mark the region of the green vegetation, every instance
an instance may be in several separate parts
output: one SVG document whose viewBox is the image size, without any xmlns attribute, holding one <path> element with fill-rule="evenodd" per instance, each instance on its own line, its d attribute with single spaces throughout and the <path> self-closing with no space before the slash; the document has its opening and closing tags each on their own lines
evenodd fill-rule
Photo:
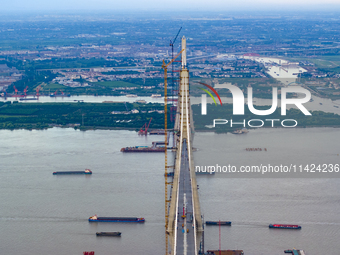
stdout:
<svg viewBox="0 0 340 255">
<path fill-rule="evenodd" d="M 164 107 L 163 104 L 111 103 L 20 103 L 0 102 L 0 129 L 43 129 L 55 126 L 80 128 L 81 130 L 94 129 L 130 129 L 135 130 L 139 129 L 152 118 L 150 128 L 156 129 L 160 129 L 164 127 L 164 114 L 156 111 L 163 111 Z M 225 125 L 217 125 L 212 129 L 207 128 L 206 125 L 212 125 L 214 119 L 233 119 L 234 122 L 242 122 L 244 118 L 247 121 L 251 119 L 295 119 L 298 123 L 298 127 L 340 127 L 340 116 L 336 114 L 317 111 L 312 112 L 312 116 L 305 116 L 300 110 L 294 109 L 287 110 L 287 116 L 281 116 L 279 107 L 272 115 L 263 117 L 254 115 L 246 108 L 244 116 L 232 116 L 232 104 L 226 104 L 222 106 L 216 106 L 208 103 L 207 107 L 208 115 L 201 115 L 201 109 L 200 105 L 192 105 L 194 117 L 195 127 L 196 131 L 213 131 L 219 133 L 224 133 L 233 131 L 242 125 L 237 125 L 231 128 L 229 123 Z M 264 120 L 264 127 L 270 127 L 272 122 Z M 134 114 L 126 111 L 136 109 L 140 112 Z M 280 121 L 275 121 L 275 127 L 281 127 Z M 268 107 L 259 107 L 256 109 L 268 109 Z M 258 121 L 252 125 L 260 125 Z M 289 123 L 290 125 L 295 123 Z"/>
<path fill-rule="evenodd" d="M 43 86 L 44 90 L 52 89 L 50 90 L 56 89 L 60 89 L 64 90 L 68 88 L 69 87 L 67 87 L 63 85 L 54 83 L 51 83 Z"/>
<path fill-rule="evenodd" d="M 285 119 L 295 119 L 298 123 L 297 127 L 340 127 L 340 116 L 333 113 L 327 113 L 319 111 L 313 111 L 311 116 L 305 116 L 300 110 L 294 109 L 287 110 L 287 116 L 281 116 L 281 110 L 279 107 L 273 114 L 266 116 L 258 116 L 251 113 L 247 107 L 245 107 L 245 116 L 237 116 L 233 115 L 232 104 L 225 104 L 222 106 L 216 106 L 212 104 L 207 104 L 207 115 L 201 115 L 201 105 L 192 105 L 195 124 L 195 129 L 198 131 L 213 131 L 219 133 L 224 133 L 233 131 L 242 128 L 242 125 L 234 125 L 234 127 L 230 127 L 230 118 L 235 122 L 243 122 L 244 118 L 247 123 L 251 119 L 261 119 L 265 122 L 264 127 L 271 127 L 272 123 L 271 121 L 265 121 L 265 119 L 280 119 L 281 121 Z M 229 121 L 229 123 L 224 125 L 218 125 L 214 128 L 210 129 L 205 125 L 212 125 L 214 119 L 225 119 Z M 281 127 L 280 121 L 275 121 L 274 127 Z M 257 106 L 256 109 L 268 109 L 268 107 L 262 106 Z M 255 122 L 251 125 L 261 125 L 259 121 Z M 293 125 L 293 122 L 287 123 L 287 125 Z"/>
<path fill-rule="evenodd" d="M 164 124 L 164 114 L 156 112 L 155 110 L 161 111 L 165 107 L 160 104 L 114 103 L 25 103 L 4 103 L 0 102 L 0 129 L 42 129 L 55 126 L 74 126 L 83 130 L 99 128 L 112 129 L 139 129 L 152 118 L 150 128 L 163 128 Z M 130 112 L 134 108 L 141 112 L 135 114 L 126 112 L 127 108 Z"/>
<path fill-rule="evenodd" d="M 320 55 L 314 58 L 308 58 L 304 57 L 298 58 L 290 58 L 291 61 L 308 61 L 314 63 L 317 68 L 321 71 L 328 73 L 328 72 L 333 73 L 339 73 L 340 71 L 340 56 L 338 55 Z"/>
<path fill-rule="evenodd" d="M 121 81 L 106 81 L 104 82 L 98 82 L 94 83 L 95 85 L 107 87 L 111 88 L 116 87 L 139 87 L 139 86 L 133 83 Z"/>
</svg>

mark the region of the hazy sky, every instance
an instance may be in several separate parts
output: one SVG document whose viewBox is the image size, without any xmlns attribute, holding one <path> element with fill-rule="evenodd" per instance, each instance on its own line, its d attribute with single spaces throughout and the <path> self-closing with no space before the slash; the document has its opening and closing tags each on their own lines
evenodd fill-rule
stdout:
<svg viewBox="0 0 340 255">
<path fill-rule="evenodd" d="M 0 0 L 0 11 L 30 11 L 53 10 L 68 10 L 72 11 L 79 10 L 129 10 L 133 11 L 140 10 L 146 11 L 159 10 L 180 10 L 184 11 L 186 9 L 194 11 L 198 10 L 203 11 L 253 10 L 266 10 L 270 9 L 279 10 L 294 10 L 301 11 L 315 9 L 313 10 L 327 9 L 340 11 L 340 0 L 226 0 L 166 0 L 168 1 L 160 0 Z"/>
</svg>

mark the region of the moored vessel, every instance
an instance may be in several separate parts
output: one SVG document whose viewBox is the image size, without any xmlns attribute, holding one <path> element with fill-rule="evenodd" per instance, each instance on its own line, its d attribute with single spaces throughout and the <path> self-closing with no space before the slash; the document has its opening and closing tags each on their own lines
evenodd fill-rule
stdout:
<svg viewBox="0 0 340 255">
<path fill-rule="evenodd" d="M 36 97 L 29 97 L 25 98 L 21 98 L 18 100 L 23 101 L 36 100 L 38 100 L 38 98 Z"/>
<path fill-rule="evenodd" d="M 165 147 L 160 147 L 162 146 L 156 147 L 140 146 L 137 146 L 133 147 L 129 147 L 121 148 L 121 152 L 165 152 Z"/>
<path fill-rule="evenodd" d="M 144 218 L 126 217 L 97 217 L 97 215 L 96 215 L 89 217 L 89 222 L 125 222 L 140 223 L 144 223 L 145 221 L 145 219 Z"/>
<path fill-rule="evenodd" d="M 206 221 L 206 225 L 224 225 L 231 226 L 231 222 L 229 221 Z"/>
<path fill-rule="evenodd" d="M 96 232 L 96 236 L 115 236 L 119 237 L 121 236 L 121 232 Z"/>
<path fill-rule="evenodd" d="M 67 171 L 53 172 L 53 175 L 62 175 L 77 174 L 92 174 L 92 171 L 89 169 L 85 169 L 85 171 Z"/>
<path fill-rule="evenodd" d="M 270 224 L 269 227 L 270 228 L 286 229 L 301 229 L 301 226 L 297 225 L 280 224 Z"/>
</svg>

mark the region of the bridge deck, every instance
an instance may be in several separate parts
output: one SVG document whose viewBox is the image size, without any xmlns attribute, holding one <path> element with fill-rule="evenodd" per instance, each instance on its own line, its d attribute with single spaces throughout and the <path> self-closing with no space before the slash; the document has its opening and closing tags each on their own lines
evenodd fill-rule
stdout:
<svg viewBox="0 0 340 255">
<path fill-rule="evenodd" d="M 193 215 L 192 192 L 189 165 L 188 155 L 188 151 L 186 141 L 183 141 L 182 153 L 181 158 L 181 165 L 179 185 L 178 193 L 178 220 L 177 224 L 178 228 L 177 235 L 177 245 L 176 254 L 182 254 L 195 255 L 195 245 L 194 247 L 195 240 L 193 224 Z M 183 212 L 186 217 L 181 217 L 183 216 Z M 189 230 L 189 232 L 186 231 Z"/>
</svg>

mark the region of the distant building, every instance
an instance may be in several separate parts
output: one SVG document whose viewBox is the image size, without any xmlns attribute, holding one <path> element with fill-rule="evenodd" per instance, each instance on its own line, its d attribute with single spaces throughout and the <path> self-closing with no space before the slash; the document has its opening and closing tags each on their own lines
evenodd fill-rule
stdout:
<svg viewBox="0 0 340 255">
<path fill-rule="evenodd" d="M 144 104 L 147 102 L 144 100 L 136 100 L 135 102 L 137 103 Z"/>
<path fill-rule="evenodd" d="M 259 57 L 260 55 L 256 53 L 246 53 L 242 56 L 248 56 Z"/>
</svg>

